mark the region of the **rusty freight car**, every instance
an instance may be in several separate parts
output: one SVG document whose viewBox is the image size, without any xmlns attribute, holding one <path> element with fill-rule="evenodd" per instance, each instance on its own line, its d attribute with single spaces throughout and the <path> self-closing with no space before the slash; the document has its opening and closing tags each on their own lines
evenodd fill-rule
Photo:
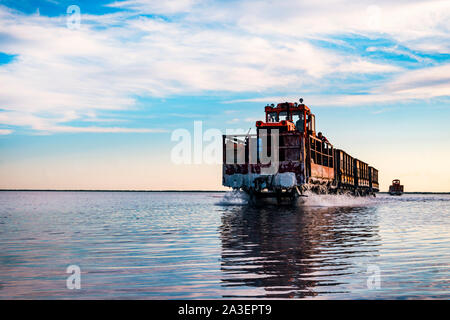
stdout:
<svg viewBox="0 0 450 320">
<path fill-rule="evenodd" d="M 356 195 L 374 195 L 379 191 L 378 182 L 378 171 L 364 162 L 351 156 L 346 152 L 340 149 L 336 149 L 320 132 L 316 134 L 315 116 L 300 98 L 300 103 L 285 102 L 277 105 L 266 105 L 265 110 L 265 121 L 256 121 L 256 134 L 223 135 L 223 185 L 238 190 L 242 190 L 250 195 L 251 199 L 272 197 L 280 201 L 284 198 L 293 199 L 304 195 L 307 190 L 318 194 L 333 193 L 346 193 Z"/>
</svg>

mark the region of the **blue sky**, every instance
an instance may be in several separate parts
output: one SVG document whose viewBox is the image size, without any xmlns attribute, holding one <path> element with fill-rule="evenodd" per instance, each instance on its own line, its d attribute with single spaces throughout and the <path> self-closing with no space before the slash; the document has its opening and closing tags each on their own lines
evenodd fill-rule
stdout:
<svg viewBox="0 0 450 320">
<path fill-rule="evenodd" d="M 319 4 L 299 1 L 207 1 L 185 0 L 155 1 L 4 1 L 0 2 L 0 188 L 113 189 L 221 189 L 220 165 L 178 166 L 170 162 L 171 132 L 178 128 L 193 129 L 193 120 L 202 120 L 204 128 L 240 128 L 246 131 L 262 118 L 264 104 L 303 99 L 316 115 L 318 128 L 337 146 L 379 168 L 384 191 L 392 179 L 400 177 L 409 191 L 450 191 L 450 170 L 443 165 L 450 156 L 449 103 L 450 87 L 450 5 L 448 1 L 392 1 L 366 2 L 326 1 Z M 80 7 L 81 18 L 79 28 L 69 28 L 67 9 L 71 4 Z"/>
</svg>

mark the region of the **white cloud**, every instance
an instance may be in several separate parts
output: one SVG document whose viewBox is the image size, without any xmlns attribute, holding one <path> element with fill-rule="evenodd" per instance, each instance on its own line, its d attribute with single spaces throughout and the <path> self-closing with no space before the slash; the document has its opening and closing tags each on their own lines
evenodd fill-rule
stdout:
<svg viewBox="0 0 450 320">
<path fill-rule="evenodd" d="M 433 38 L 433 43 L 440 43 L 439 48 L 446 52 L 450 50 L 449 40 L 450 26 L 450 1 L 390 1 L 386 0 L 378 1 L 366 0 L 356 2 L 350 1 L 333 0 L 316 2 L 295 0 L 278 2 L 254 0 L 247 0 L 238 2 L 225 2 L 220 8 L 220 14 L 215 14 L 211 7 L 201 7 L 192 13 L 198 22 L 211 16 L 216 21 L 227 23 L 238 23 L 240 27 L 253 34 L 259 34 L 298 37 L 352 33 L 370 36 L 377 35 L 387 35 L 396 40 L 412 46 L 419 46 Z"/>
<path fill-rule="evenodd" d="M 0 135 L 7 135 L 12 133 L 14 131 L 7 129 L 0 129 Z"/>
<path fill-rule="evenodd" d="M 226 122 L 229 124 L 231 124 L 238 123 L 242 121 L 243 120 L 238 118 L 234 118 L 230 120 Z"/>
<path fill-rule="evenodd" d="M 317 106 L 351 106 L 393 102 L 429 99 L 441 97 L 450 98 L 450 63 L 444 65 L 409 71 L 400 74 L 389 81 L 374 87 L 368 92 L 364 94 L 334 95 L 308 95 L 305 101 L 307 104 Z M 298 97 L 293 95 L 291 96 L 271 96 L 227 101 L 227 103 L 248 102 L 260 102 L 267 103 L 277 101 L 297 101 Z"/>
<path fill-rule="evenodd" d="M 213 92 L 257 92 L 276 91 L 295 92 L 303 89 L 305 85 L 322 86 L 327 77 L 335 75 L 382 73 L 400 74 L 405 71 L 386 62 L 377 63 L 355 55 L 343 55 L 308 43 L 308 37 L 322 37 L 326 40 L 330 35 L 352 32 L 370 35 L 385 33 L 394 38 L 419 46 L 427 42 L 448 39 L 448 2 L 401 2 L 394 5 L 386 1 L 378 4 L 380 10 L 370 10 L 370 2 L 353 5 L 340 1 L 330 1 L 325 4 L 290 1 L 279 3 L 255 1 L 223 2 L 173 1 L 131 1 L 115 2 L 109 6 L 132 10 L 102 16 L 83 15 L 80 31 L 67 29 L 65 16 L 53 18 L 35 15 L 27 16 L 0 6 L 0 32 L 6 40 L 0 42 L 0 51 L 18 55 L 14 62 L 0 67 L 0 105 L 4 111 L 0 112 L 0 124 L 29 127 L 38 131 L 61 132 L 65 130 L 72 132 L 87 130 L 94 132 L 101 130 L 119 131 L 119 128 L 87 127 L 77 128 L 68 124 L 72 120 L 102 122 L 102 118 L 89 116 L 89 114 L 107 110 L 125 110 L 134 108 L 137 96 L 159 97 L 177 94 L 195 94 Z M 436 84 L 418 91 L 404 91 L 405 95 L 432 96 L 447 89 L 443 84 L 440 90 Z M 162 19 L 139 16 L 140 13 L 170 15 L 176 17 L 168 21 Z M 393 85 L 402 86 L 401 77 L 397 77 Z M 381 93 L 372 92 L 372 97 L 385 96 Z M 367 24 L 368 18 L 382 20 Z M 448 46 L 440 44 L 444 52 Z"/>
<path fill-rule="evenodd" d="M 159 14 L 171 14 L 189 11 L 199 1 L 187 0 L 166 0 L 162 1 L 158 0 L 129 0 L 125 1 L 117 1 L 112 3 L 106 6 L 120 8 L 130 9 L 138 11 L 142 13 Z"/>
<path fill-rule="evenodd" d="M 318 99 L 318 104 L 335 105 L 359 105 L 379 103 L 418 100 L 429 99 L 441 97 L 450 97 L 450 64 L 409 71 L 403 73 L 395 77 L 391 80 L 379 86 L 372 89 L 369 94 L 361 95 L 355 95 L 339 96 L 333 97 L 327 101 Z"/>
<path fill-rule="evenodd" d="M 374 46 L 366 48 L 367 53 L 368 52 L 380 52 L 393 53 L 393 54 L 406 56 L 417 61 L 431 63 L 431 59 L 427 58 L 424 58 L 410 52 L 404 49 L 400 49 L 397 44 L 396 46 L 388 47 L 374 47 Z"/>
<path fill-rule="evenodd" d="M 167 132 L 167 130 L 161 129 L 136 128 L 109 127 L 97 127 L 93 126 L 87 127 L 62 126 L 61 126 L 49 126 L 48 128 L 44 128 L 39 130 L 51 133 L 156 133 Z"/>
<path fill-rule="evenodd" d="M 78 127 L 67 125 L 60 125 L 79 118 L 73 113 L 70 111 L 58 118 L 47 118 L 30 114 L 26 112 L 16 111 L 6 111 L 0 113 L 0 123 L 3 123 L 23 127 L 28 127 L 39 132 L 50 133 L 153 133 L 168 132 L 164 129 L 146 128 L 133 128 L 111 127 L 100 127 L 96 126 Z M 11 130 L 4 130 L 5 134 L 13 133 Z M 96 122 L 104 122 L 105 119 L 99 119 L 101 120 Z"/>
</svg>

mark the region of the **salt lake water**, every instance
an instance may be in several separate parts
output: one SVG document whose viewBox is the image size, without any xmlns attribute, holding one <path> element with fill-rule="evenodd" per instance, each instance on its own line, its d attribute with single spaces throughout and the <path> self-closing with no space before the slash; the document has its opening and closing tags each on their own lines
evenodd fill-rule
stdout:
<svg viewBox="0 0 450 320">
<path fill-rule="evenodd" d="M 381 194 L 374 198 L 354 198 L 331 196 L 311 196 L 303 206 L 249 206 L 241 195 L 232 193 L 192 192 L 0 192 L 0 299 L 199 299 L 254 298 L 359 299 L 397 299 L 450 298 L 450 194 L 408 194 L 398 197 Z M 79 289 L 68 290 L 66 280 L 71 275 L 65 272 L 69 265 L 78 265 L 81 271 Z"/>
</svg>

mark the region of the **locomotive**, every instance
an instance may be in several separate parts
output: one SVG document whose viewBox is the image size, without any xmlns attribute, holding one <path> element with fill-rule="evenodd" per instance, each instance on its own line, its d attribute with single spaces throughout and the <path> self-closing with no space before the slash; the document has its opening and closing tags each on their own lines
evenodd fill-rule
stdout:
<svg viewBox="0 0 450 320">
<path fill-rule="evenodd" d="M 404 190 L 404 186 L 400 184 L 400 180 L 398 179 L 394 179 L 391 186 L 389 186 L 389 194 L 392 195 L 398 195 L 398 196 L 403 194 Z"/>
<path fill-rule="evenodd" d="M 265 121 L 256 121 L 256 134 L 245 134 L 223 135 L 223 175 L 222 184 L 235 190 L 241 190 L 250 195 L 250 199 L 265 198 L 276 198 L 278 202 L 285 198 L 293 200 L 304 195 L 307 191 L 319 194 L 346 194 L 358 196 L 374 195 L 379 191 L 378 170 L 363 161 L 352 156 L 343 150 L 335 148 L 320 132 L 316 135 L 315 116 L 301 98 L 298 103 L 286 102 L 275 105 L 266 105 L 265 110 Z"/>
</svg>

